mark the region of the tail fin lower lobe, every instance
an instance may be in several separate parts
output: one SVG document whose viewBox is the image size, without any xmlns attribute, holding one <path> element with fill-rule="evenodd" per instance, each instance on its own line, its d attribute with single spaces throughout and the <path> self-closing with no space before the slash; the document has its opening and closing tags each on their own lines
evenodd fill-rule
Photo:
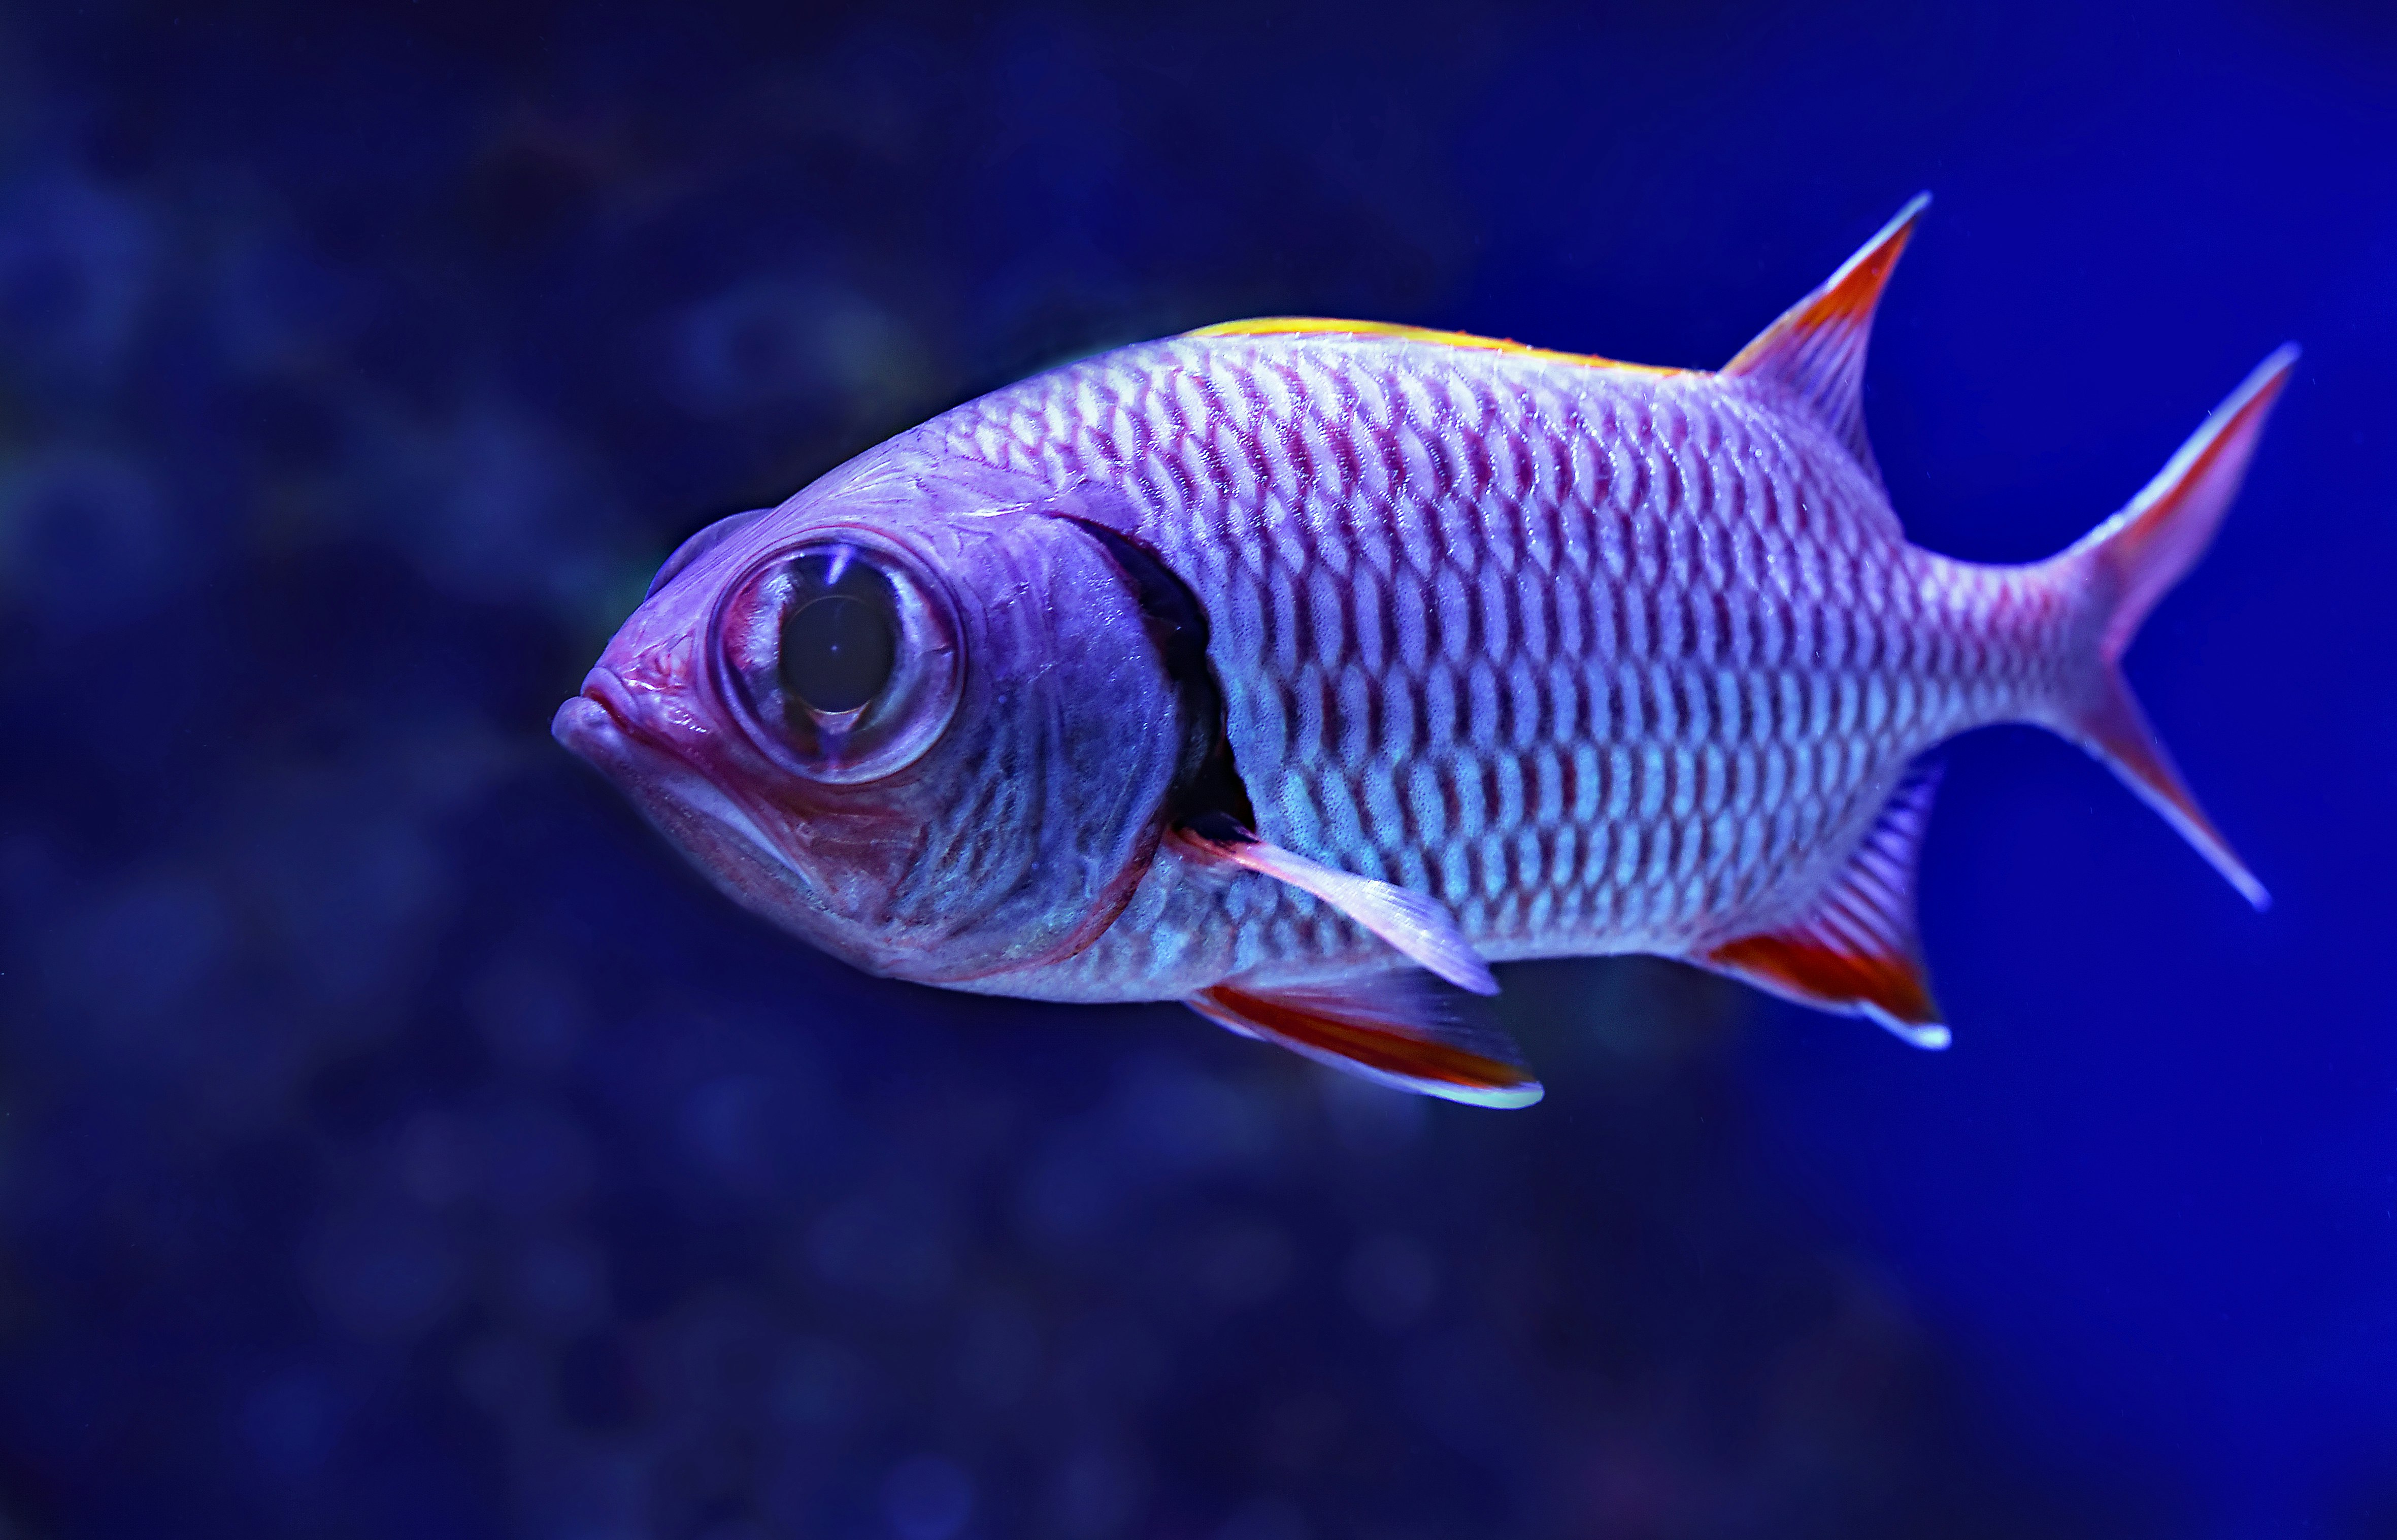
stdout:
<svg viewBox="0 0 2397 1540">
<path fill-rule="evenodd" d="M 2181 833 L 2239 891 L 2259 909 L 2270 904 L 2267 892 L 2204 814 L 2149 727 L 2117 663 L 2153 606 L 2202 556 L 2241 486 L 2266 418 L 2295 366 L 2298 349 L 2288 344 L 2265 359 L 2130 503 L 2056 560 L 2060 578 L 2079 588 L 2097 609 L 2093 666 L 2071 699 L 2060 703 L 2059 727 L 2104 762 Z"/>
</svg>

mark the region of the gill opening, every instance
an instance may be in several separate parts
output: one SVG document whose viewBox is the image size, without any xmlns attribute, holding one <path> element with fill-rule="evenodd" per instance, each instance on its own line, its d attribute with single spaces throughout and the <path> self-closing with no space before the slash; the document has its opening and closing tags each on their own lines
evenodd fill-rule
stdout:
<svg viewBox="0 0 2397 1540">
<path fill-rule="evenodd" d="M 1058 515 L 1096 539 L 1133 589 L 1145 630 L 1181 703 L 1184 743 L 1179 773 L 1164 810 L 1163 824 L 1168 828 L 1228 819 L 1243 830 L 1255 827 L 1254 806 L 1239 771 L 1230 745 L 1226 698 L 1207 654 L 1211 630 L 1206 611 L 1191 589 L 1150 548 L 1105 525 L 1070 515 Z"/>
</svg>

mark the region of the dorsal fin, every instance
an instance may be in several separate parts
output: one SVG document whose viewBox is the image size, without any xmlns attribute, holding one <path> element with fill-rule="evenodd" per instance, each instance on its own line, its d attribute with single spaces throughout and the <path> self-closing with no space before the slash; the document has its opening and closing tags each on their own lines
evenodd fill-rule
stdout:
<svg viewBox="0 0 2397 1540">
<path fill-rule="evenodd" d="M 1921 193 L 1824 283 L 1744 347 L 1720 372 L 1776 384 L 1812 411 L 1878 480 L 1879 474 L 1865 430 L 1861 396 L 1863 370 L 1875 310 L 1881 292 L 1930 195 Z"/>
<path fill-rule="evenodd" d="M 1440 998 L 1421 974 L 1379 973 L 1305 985 L 1257 986 L 1233 982 L 1205 989 L 1185 1001 L 1202 1016 L 1236 1033 L 1271 1042 L 1343 1071 L 1402 1090 L 1480 1106 L 1513 1109 L 1540 1101 L 1544 1090 L 1510 1038 L 1495 1027 L 1470 1022 L 1446 1007 L 1457 998 Z"/>
<path fill-rule="evenodd" d="M 1694 960 L 1793 1000 L 1830 1011 L 1865 1015 L 1919 1047 L 1945 1048 L 1949 1039 L 1925 977 L 1914 911 L 1914 885 L 1920 848 L 1940 772 L 1936 763 L 1919 762 L 1908 770 L 1854 856 L 1796 923 L 1720 945 Z"/>
<path fill-rule="evenodd" d="M 1677 376 L 1692 372 L 1678 368 L 1634 364 L 1602 356 L 1545 349 L 1506 339 L 1396 323 L 1368 322 L 1321 317 L 1276 316 L 1252 318 L 1214 324 L 1184 333 L 1185 338 L 1197 340 L 1242 337 L 1296 337 L 1321 336 L 1413 342 L 1530 357 L 1550 362 L 1660 377 Z"/>
</svg>

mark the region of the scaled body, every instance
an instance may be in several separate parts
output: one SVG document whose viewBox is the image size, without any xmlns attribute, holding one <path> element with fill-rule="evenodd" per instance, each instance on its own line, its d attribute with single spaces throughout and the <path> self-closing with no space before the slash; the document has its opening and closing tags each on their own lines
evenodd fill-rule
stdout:
<svg viewBox="0 0 2397 1540">
<path fill-rule="evenodd" d="M 2253 898 L 2262 898 L 2151 740 L 2114 665 L 2149 606 L 2203 551 L 2294 354 L 2269 360 L 2125 512 L 2047 563 L 1990 569 L 1908 545 L 1864 440 L 1858 386 L 1872 310 L 1920 202 L 1721 372 L 1654 369 L 1398 327 L 1308 321 L 1243 322 L 1089 359 L 967 404 L 865 454 L 775 509 L 723 522 L 678 552 L 556 726 L 731 894 L 860 967 L 974 991 L 1066 1000 L 1184 999 L 1217 1022 L 1366 1074 L 1459 1099 L 1520 1105 L 1538 1090 L 1509 1044 L 1456 1027 L 1400 971 L 1410 964 L 1485 993 L 1491 960 L 1639 951 L 1684 957 L 1936 1045 L 1945 1041 L 1914 944 L 1910 884 L 1932 784 L 1922 752 L 1975 725 L 2025 719 L 2062 730 L 2104 757 Z"/>
<path fill-rule="evenodd" d="M 1231 746 L 1265 839 L 1440 899 L 1493 960 L 1632 951 L 1683 955 L 1793 917 L 1855 846 L 1916 754 L 1964 728 L 2022 715 L 2062 653 L 2067 611 L 2032 584 L 1907 546 L 1875 477 L 1821 428 L 1739 378 L 1601 367 L 1394 338 L 1301 335 L 1185 339 L 1124 350 L 997 394 L 930 424 L 905 453 L 1018 469 L 1059 493 L 1092 482 L 1119 493 L 1130 529 L 1182 575 L 1209 613 Z M 1145 882 L 1128 918 L 1081 956 L 992 987 L 1088 1000 L 1179 995 L 1235 974 L 1319 978 L 1373 961 L 1380 944 L 1271 879 L 1198 880 L 1169 863 Z"/>
</svg>

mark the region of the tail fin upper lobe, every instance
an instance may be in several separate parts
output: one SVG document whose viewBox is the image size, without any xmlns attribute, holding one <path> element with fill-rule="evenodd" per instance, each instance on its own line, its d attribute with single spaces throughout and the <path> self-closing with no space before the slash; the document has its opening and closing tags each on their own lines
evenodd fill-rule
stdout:
<svg viewBox="0 0 2397 1540">
<path fill-rule="evenodd" d="M 2208 820 L 2151 731 L 2117 663 L 2152 607 L 2202 556 L 2241 485 L 2266 418 L 2296 363 L 2298 349 L 2287 344 L 2264 360 L 2128 505 L 2056 559 L 2059 579 L 2078 588 L 2096 611 L 2095 656 L 2071 698 L 2059 703 L 2058 727 L 2106 763 L 2188 839 L 2258 909 L 2270 903 L 2266 891 Z"/>
</svg>

